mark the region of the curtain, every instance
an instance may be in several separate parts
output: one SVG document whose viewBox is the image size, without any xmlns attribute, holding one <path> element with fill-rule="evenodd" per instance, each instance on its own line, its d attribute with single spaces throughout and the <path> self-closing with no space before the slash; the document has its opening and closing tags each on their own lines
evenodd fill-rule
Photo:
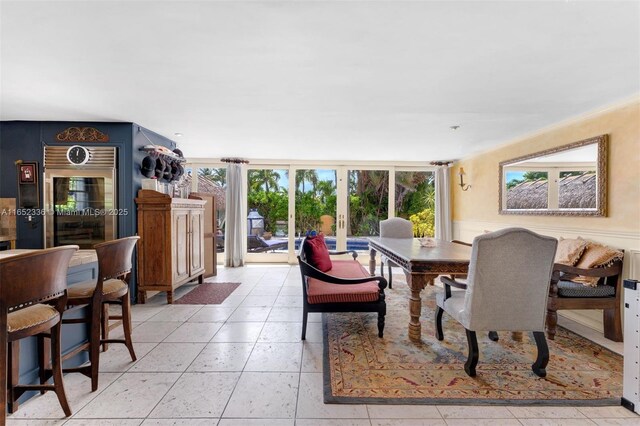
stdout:
<svg viewBox="0 0 640 426">
<path fill-rule="evenodd" d="M 448 166 L 439 166 L 436 171 L 435 176 L 435 206 L 436 210 L 435 215 L 435 238 L 451 241 L 452 237 L 451 207 L 450 192 L 450 175 Z"/>
<path fill-rule="evenodd" d="M 225 240 L 225 252 L 226 258 L 225 265 L 229 267 L 238 267 L 243 266 L 246 249 L 246 240 L 244 223 L 246 223 L 245 198 L 243 182 L 243 168 L 242 164 L 236 163 L 229 163 L 227 169 L 226 213 Z"/>
</svg>

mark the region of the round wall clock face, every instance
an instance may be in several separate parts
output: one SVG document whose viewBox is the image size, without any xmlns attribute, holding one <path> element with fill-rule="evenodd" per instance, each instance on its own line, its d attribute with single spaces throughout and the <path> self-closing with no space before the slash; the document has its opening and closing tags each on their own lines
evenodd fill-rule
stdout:
<svg viewBox="0 0 640 426">
<path fill-rule="evenodd" d="M 78 145 L 74 145 L 67 150 L 67 158 L 69 162 L 75 165 L 81 165 L 86 164 L 89 159 L 89 151 L 84 147 Z"/>
</svg>

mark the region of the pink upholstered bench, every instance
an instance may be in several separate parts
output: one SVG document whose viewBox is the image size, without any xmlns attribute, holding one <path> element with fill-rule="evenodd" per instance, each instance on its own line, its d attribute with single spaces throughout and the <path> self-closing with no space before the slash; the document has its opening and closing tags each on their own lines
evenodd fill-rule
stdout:
<svg viewBox="0 0 640 426">
<path fill-rule="evenodd" d="M 365 268 L 356 260 L 358 254 L 354 251 L 336 252 L 329 252 L 324 243 L 324 239 L 322 235 L 315 237 L 307 237 L 301 244 L 298 257 L 302 280 L 303 292 L 303 317 L 302 340 L 305 340 L 306 333 L 307 317 L 309 312 L 378 312 L 378 336 L 383 338 L 384 320 L 386 313 L 384 289 L 387 285 L 385 278 L 380 276 L 371 276 Z M 330 260 L 328 256 L 341 254 L 352 253 L 353 260 Z"/>
</svg>

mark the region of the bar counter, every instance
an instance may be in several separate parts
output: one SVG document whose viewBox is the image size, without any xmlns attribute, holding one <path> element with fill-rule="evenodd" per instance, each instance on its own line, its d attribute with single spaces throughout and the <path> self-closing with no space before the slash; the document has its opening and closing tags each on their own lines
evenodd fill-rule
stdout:
<svg viewBox="0 0 640 426">
<path fill-rule="evenodd" d="M 95 250 L 89 249 L 84 249 L 82 250 L 78 250 L 73 256 L 70 262 L 69 267 L 74 267 L 94 262 L 97 262 L 97 256 Z M 0 251 L 0 259 L 6 258 L 20 254 L 36 251 L 35 249 L 12 249 L 10 250 Z"/>
</svg>

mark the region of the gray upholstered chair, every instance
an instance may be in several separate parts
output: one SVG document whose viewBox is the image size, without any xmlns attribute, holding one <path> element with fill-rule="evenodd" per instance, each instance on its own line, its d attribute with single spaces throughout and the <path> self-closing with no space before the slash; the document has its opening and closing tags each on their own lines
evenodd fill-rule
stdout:
<svg viewBox="0 0 640 426">
<path fill-rule="evenodd" d="M 544 333 L 547 301 L 557 242 L 555 238 L 539 235 L 523 228 L 509 228 L 476 237 L 473 242 L 469 271 L 466 285 L 446 277 L 440 277 L 444 287 L 444 292 L 437 293 L 436 300 L 438 307 L 436 313 L 436 338 L 443 341 L 442 322 L 442 315 L 445 311 L 465 327 L 469 349 L 469 353 L 464 369 L 469 376 L 475 377 L 479 354 L 476 331 L 532 331 L 538 350 L 537 358 L 532 367 L 533 372 L 543 378 L 546 374 L 545 368 L 550 357 Z M 451 291 L 451 286 L 466 289 L 465 291 Z"/>
<path fill-rule="evenodd" d="M 380 221 L 380 237 L 391 238 L 413 238 L 413 225 L 411 221 L 398 217 L 394 217 Z M 385 256 L 381 256 L 380 276 L 384 276 L 384 265 L 387 264 L 389 277 L 388 284 L 389 288 L 392 288 L 392 267 L 397 265 Z"/>
</svg>

